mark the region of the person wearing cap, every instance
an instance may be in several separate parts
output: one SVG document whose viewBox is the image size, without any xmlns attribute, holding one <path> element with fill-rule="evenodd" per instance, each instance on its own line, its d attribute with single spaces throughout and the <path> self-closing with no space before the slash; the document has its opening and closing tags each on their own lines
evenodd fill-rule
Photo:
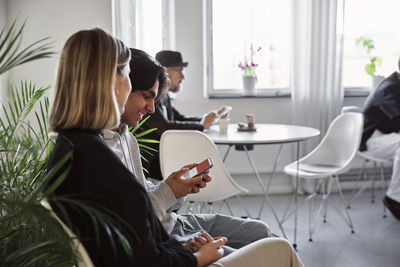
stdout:
<svg viewBox="0 0 400 267">
<path fill-rule="evenodd" d="M 171 129 L 194 130 L 202 131 L 211 127 L 219 113 L 223 112 L 224 106 L 217 111 L 212 111 L 202 117 L 194 116 L 186 116 L 181 113 L 172 105 L 170 96 L 167 94 L 157 102 L 155 106 L 155 111 L 143 125 L 145 129 L 158 128 L 149 137 L 153 139 L 159 140 L 163 132 Z M 182 90 L 182 83 L 185 78 L 184 73 L 184 68 L 188 66 L 188 62 L 184 62 L 180 52 L 167 50 L 163 50 L 156 54 L 156 59 L 160 64 L 166 68 L 170 83 L 168 91 L 171 92 L 176 93 Z M 142 161 L 144 167 L 148 173 L 148 177 L 158 179 L 162 179 L 162 176 L 160 168 L 159 156 L 157 152 L 153 154 L 155 155 L 145 158 L 149 161 Z M 155 148 L 158 152 L 158 145 L 155 145 Z M 224 117 L 228 116 L 228 114 L 223 116 Z"/>
</svg>

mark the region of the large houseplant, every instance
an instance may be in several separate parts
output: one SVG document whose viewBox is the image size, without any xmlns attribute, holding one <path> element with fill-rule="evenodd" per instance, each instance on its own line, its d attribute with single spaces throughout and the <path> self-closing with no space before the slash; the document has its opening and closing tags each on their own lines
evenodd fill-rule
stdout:
<svg viewBox="0 0 400 267">
<path fill-rule="evenodd" d="M 74 266 L 77 260 L 70 238 L 49 211 L 41 206 L 40 201 L 50 195 L 66 176 L 68 169 L 57 178 L 53 177 L 54 173 L 70 158 L 71 154 L 67 154 L 50 172 L 46 172 L 46 164 L 52 147 L 47 128 L 47 116 L 49 108 L 49 101 L 45 95 L 49 87 L 43 88 L 38 88 L 30 82 L 22 81 L 19 86 L 10 85 L 11 99 L 0 105 L 1 112 L 0 121 L 0 266 Z M 5 27 L 0 33 L 0 75 L 16 66 L 30 61 L 49 57 L 55 54 L 51 49 L 51 44 L 47 38 L 42 39 L 24 48 L 20 48 L 22 35 L 25 23 L 17 30 L 15 20 L 7 31 Z M 127 253 L 132 252 L 128 242 L 118 230 L 118 224 L 122 223 L 112 211 L 100 210 L 86 203 L 66 198 L 51 199 L 53 204 L 60 205 L 66 204 L 75 206 L 90 214 L 94 225 L 100 224 L 110 230 L 110 234 L 118 237 Z M 26 119 L 32 112 L 36 121 L 37 127 L 32 126 Z M 48 183 L 50 179 L 56 179 L 52 186 Z"/>
</svg>

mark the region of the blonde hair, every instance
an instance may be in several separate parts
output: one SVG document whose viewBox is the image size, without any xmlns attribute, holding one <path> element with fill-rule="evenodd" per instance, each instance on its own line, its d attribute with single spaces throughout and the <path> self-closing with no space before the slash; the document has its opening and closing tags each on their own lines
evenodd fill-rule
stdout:
<svg viewBox="0 0 400 267">
<path fill-rule="evenodd" d="M 120 121 L 120 113 L 116 99 L 114 85 L 116 72 L 121 74 L 126 65 L 129 64 L 130 56 L 130 50 L 120 41 L 99 28 L 89 30 L 82 30 L 72 35 L 67 41 L 62 51 L 60 59 L 54 96 L 50 118 L 50 127 L 54 130 L 70 129 L 75 128 L 97 130 L 116 127 Z"/>
</svg>

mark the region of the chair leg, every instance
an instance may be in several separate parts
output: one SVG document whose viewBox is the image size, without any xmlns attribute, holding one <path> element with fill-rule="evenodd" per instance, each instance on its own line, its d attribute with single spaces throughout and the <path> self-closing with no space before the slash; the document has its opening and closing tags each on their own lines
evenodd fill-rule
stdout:
<svg viewBox="0 0 400 267">
<path fill-rule="evenodd" d="M 318 189 L 320 188 L 322 179 L 314 182 L 314 192 L 308 196 L 305 200 L 306 201 L 310 201 L 309 204 L 309 242 L 312 242 L 313 240 L 313 233 L 315 232 L 317 223 L 318 216 L 316 215 L 319 215 L 321 211 L 321 204 L 319 207 L 318 211 L 313 214 L 314 208 L 314 200 L 315 198 L 318 194 Z"/>
<path fill-rule="evenodd" d="M 371 182 L 371 188 L 372 186 L 371 195 L 371 203 L 375 203 L 375 173 L 372 173 L 374 174 L 370 176 Z M 377 164 L 378 163 L 374 162 L 372 171 L 376 170 Z"/>
<path fill-rule="evenodd" d="M 208 206 L 208 212 L 207 210 L 208 214 L 214 214 L 215 213 L 214 208 L 213 202 L 207 202 Z"/>
<path fill-rule="evenodd" d="M 313 241 L 312 236 L 313 232 L 312 231 L 312 217 L 313 207 L 313 203 L 314 199 L 312 199 L 314 198 L 310 199 L 309 208 L 309 241 L 311 242 Z"/>
<path fill-rule="evenodd" d="M 385 194 L 386 186 L 386 182 L 384 172 L 384 165 L 382 162 L 380 165 L 381 184 L 381 195 L 384 196 Z M 383 205 L 383 218 L 386 218 L 387 216 L 386 211 L 386 207 L 387 206 Z"/>
<path fill-rule="evenodd" d="M 187 210 L 189 214 L 194 214 L 194 201 L 189 201 L 189 204 Z"/>
<path fill-rule="evenodd" d="M 228 202 L 225 200 L 223 200 L 223 203 L 225 203 L 229 212 L 232 217 L 233 215 L 233 213 Z"/>
<path fill-rule="evenodd" d="M 247 208 L 239 194 L 236 194 L 236 196 L 239 201 L 241 206 L 244 210 L 247 215 L 248 218 L 252 218 L 248 209 Z"/>
<path fill-rule="evenodd" d="M 369 160 L 364 160 L 361 168 L 357 179 L 353 189 L 352 190 L 351 196 L 352 196 L 348 201 L 347 208 L 350 209 L 351 207 L 351 202 L 358 197 L 358 196 L 364 189 L 365 188 L 360 188 L 357 193 L 356 191 L 358 187 L 359 182 L 365 178 L 365 166 L 368 161 Z"/>
<path fill-rule="evenodd" d="M 349 222 L 347 222 L 351 230 L 351 233 L 355 233 L 353 225 L 348 209 L 346 207 L 346 202 L 344 197 L 342 191 L 339 181 L 338 176 L 337 177 L 335 174 L 334 179 L 336 182 L 338 188 L 339 194 L 342 200 L 346 214 L 348 221 Z"/>
<path fill-rule="evenodd" d="M 329 177 L 325 179 L 324 180 L 322 195 L 322 209 L 323 223 L 326 223 L 327 221 L 327 208 L 328 204 L 327 202 L 327 198 L 330 192 L 330 177 Z"/>
</svg>

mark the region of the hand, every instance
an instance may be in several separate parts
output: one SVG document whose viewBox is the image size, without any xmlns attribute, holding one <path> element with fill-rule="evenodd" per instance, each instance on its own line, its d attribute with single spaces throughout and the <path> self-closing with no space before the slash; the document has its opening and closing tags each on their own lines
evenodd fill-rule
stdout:
<svg viewBox="0 0 400 267">
<path fill-rule="evenodd" d="M 223 237 L 216 239 L 212 239 L 206 232 L 201 233 L 205 239 L 206 238 L 207 242 L 208 243 L 200 247 L 200 249 L 196 252 L 193 254 L 196 256 L 198 263 L 198 267 L 201 267 L 206 266 L 212 263 L 221 258 L 222 258 L 224 252 L 222 246 L 223 245 L 227 242 L 227 238 Z M 208 235 L 208 237 L 204 237 L 207 236 Z"/>
<path fill-rule="evenodd" d="M 166 180 L 165 183 L 170 187 L 176 198 L 183 197 L 190 193 L 195 193 L 199 192 L 200 188 L 204 188 L 206 185 L 206 183 L 211 181 L 211 177 L 208 175 L 208 171 L 201 175 L 188 179 L 181 179 L 181 176 L 198 164 L 191 164 L 185 166 L 180 170 L 172 173 Z"/>
<path fill-rule="evenodd" d="M 201 247 L 213 241 L 214 239 L 206 232 L 202 232 L 202 236 L 195 236 L 193 240 L 184 245 L 194 253 L 199 251 Z"/>
<path fill-rule="evenodd" d="M 204 130 L 205 129 L 209 129 L 217 117 L 217 112 L 213 111 L 209 113 L 204 116 L 202 121 L 203 125 Z"/>
<path fill-rule="evenodd" d="M 202 176 L 203 176 L 202 181 L 200 184 L 195 185 L 190 193 L 197 193 L 201 190 L 199 189 L 202 188 L 206 187 L 206 184 L 210 182 L 211 182 L 212 178 L 208 175 L 209 171 L 208 169 L 206 172 L 204 172 Z"/>
<path fill-rule="evenodd" d="M 189 249 L 194 253 L 199 251 L 202 246 L 207 244 L 208 243 L 207 240 L 203 237 L 199 236 L 195 236 L 193 240 L 185 244 L 185 246 Z"/>
<path fill-rule="evenodd" d="M 221 114 L 225 109 L 227 107 L 224 106 L 218 110 L 217 113 L 218 115 L 217 116 Z M 220 119 L 224 119 L 228 117 L 229 116 L 229 112 L 227 113 L 220 118 Z"/>
</svg>

